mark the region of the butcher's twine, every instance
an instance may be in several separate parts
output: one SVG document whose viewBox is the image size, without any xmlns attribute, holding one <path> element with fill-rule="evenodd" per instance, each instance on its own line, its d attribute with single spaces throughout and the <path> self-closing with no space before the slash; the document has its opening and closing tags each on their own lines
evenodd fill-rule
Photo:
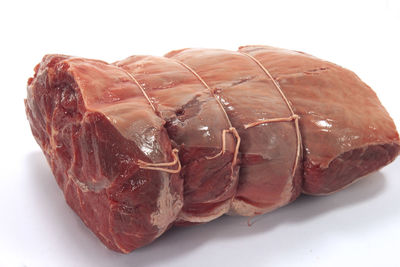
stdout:
<svg viewBox="0 0 400 267">
<path fill-rule="evenodd" d="M 211 157 L 205 157 L 208 159 L 213 159 L 224 154 L 226 150 L 226 135 L 227 133 L 231 133 L 236 139 L 236 143 L 232 164 L 232 171 L 237 162 L 237 161 L 241 139 L 235 127 L 233 127 L 228 115 L 227 114 L 223 105 L 219 99 L 214 93 L 214 90 L 211 89 L 207 83 L 203 80 L 201 76 L 190 67 L 184 63 L 176 59 L 174 60 L 183 66 L 193 74 L 194 74 L 199 81 L 208 89 L 217 102 L 223 112 L 224 115 L 229 125 L 229 129 L 226 129 L 222 131 L 222 148 L 220 152 L 215 155 Z"/>
<path fill-rule="evenodd" d="M 296 152 L 296 156 L 292 172 L 292 176 L 294 176 L 297 168 L 300 157 L 301 145 L 301 135 L 299 127 L 299 115 L 295 114 L 289 101 L 283 92 L 279 84 L 272 76 L 269 71 L 265 68 L 261 62 L 249 54 L 243 52 L 239 52 L 255 62 L 271 80 L 285 102 L 292 116 L 287 117 L 266 119 L 244 125 L 244 129 L 246 129 L 260 125 L 260 124 L 276 122 L 287 122 L 294 121 L 295 125 L 297 143 Z M 226 134 L 231 133 L 236 139 L 236 144 L 232 164 L 232 168 L 236 165 L 238 156 L 241 139 L 235 127 L 234 128 L 221 102 L 214 92 L 202 78 L 202 77 L 186 64 L 180 61 L 175 59 L 176 63 L 177 62 L 188 70 L 208 89 L 215 99 L 220 107 L 229 125 L 229 129 L 222 130 L 222 147 L 220 152 L 215 155 L 210 157 L 205 157 L 208 159 L 213 159 L 226 153 Z M 170 173 L 179 173 L 181 169 L 181 163 L 180 163 L 177 149 L 173 149 L 172 151 L 174 159 L 172 162 L 164 163 L 150 163 L 139 160 L 138 161 L 139 168 L 162 171 Z M 142 86 L 133 75 L 121 67 L 121 68 L 137 85 L 155 112 L 157 112 L 151 100 Z M 164 167 L 168 167 L 176 165 L 178 163 L 178 167 L 175 171 Z"/>
<path fill-rule="evenodd" d="M 291 105 L 289 101 L 283 92 L 279 84 L 272 76 L 268 70 L 264 67 L 262 63 L 255 58 L 249 54 L 243 52 L 239 52 L 246 56 L 255 62 L 264 72 L 268 76 L 275 86 L 278 91 L 285 102 L 289 110 L 290 110 L 291 116 L 286 118 L 276 118 L 263 120 L 244 125 L 244 128 L 247 129 L 264 123 L 277 122 L 294 121 L 295 125 L 297 143 L 296 152 L 296 156 L 292 172 L 292 176 L 294 176 L 298 165 L 302 143 L 301 142 L 301 135 L 299 127 L 299 115 L 295 114 Z"/>
<path fill-rule="evenodd" d="M 173 149 L 172 151 L 174 159 L 173 161 L 166 163 L 150 163 L 139 160 L 138 161 L 139 168 L 144 169 L 154 170 L 163 171 L 169 173 L 179 173 L 181 170 L 181 162 L 180 164 L 178 153 L 179 153 L 178 149 Z M 167 167 L 176 165 L 177 164 L 178 164 L 178 168 L 175 170 L 170 169 L 166 168 L 161 168 L 163 167 Z"/>
<path fill-rule="evenodd" d="M 179 173 L 181 170 L 181 165 L 178 154 L 179 150 L 175 148 L 175 149 L 172 150 L 172 153 L 174 160 L 170 162 L 162 163 L 151 163 L 140 160 L 137 161 L 139 168 L 144 169 L 161 171 L 169 173 Z M 149 103 L 156 114 L 157 114 L 157 111 L 154 106 L 151 100 L 147 94 L 142 86 L 132 74 L 127 71 L 122 67 L 118 66 L 118 67 L 126 73 L 136 84 L 140 89 L 143 94 Z M 167 168 L 162 168 L 165 167 L 171 167 L 177 164 L 178 164 L 178 168 L 175 170 Z"/>
</svg>

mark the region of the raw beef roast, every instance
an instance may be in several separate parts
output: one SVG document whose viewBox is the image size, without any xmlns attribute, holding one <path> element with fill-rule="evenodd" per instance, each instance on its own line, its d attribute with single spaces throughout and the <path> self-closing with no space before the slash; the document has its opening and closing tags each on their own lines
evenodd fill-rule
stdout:
<svg viewBox="0 0 400 267">
<path fill-rule="evenodd" d="M 209 89 L 202 84 L 194 74 L 176 61 L 161 57 L 143 56 L 133 56 L 115 64 L 130 73 L 143 89 L 154 107 L 156 113 L 166 121 L 165 126 L 171 140 L 179 150 L 179 156 L 182 164 L 181 177 L 184 181 L 184 204 L 176 223 L 193 222 L 206 222 L 216 218 L 229 211 L 231 200 L 235 195 L 238 179 L 238 165 L 234 162 L 235 142 L 231 135 L 227 135 L 227 144 L 225 154 L 218 157 L 214 157 L 222 148 L 222 131 L 229 128 L 229 119 L 221 112 L 221 108 Z"/>
<path fill-rule="evenodd" d="M 167 131 L 164 127 L 164 121 L 156 115 L 138 87 L 131 79 L 127 73 L 115 66 L 99 61 L 55 55 L 45 56 L 41 64 L 37 66 L 34 78 L 29 80 L 26 107 L 33 134 L 42 148 L 57 180 L 58 184 L 64 192 L 68 204 L 73 208 L 86 224 L 109 248 L 126 253 L 150 242 L 163 233 L 175 220 L 183 205 L 182 184 L 176 164 L 168 168 L 171 172 L 152 170 L 150 165 L 140 165 L 139 159 L 148 163 L 173 162 L 174 156 Z"/>
<path fill-rule="evenodd" d="M 357 179 L 391 162 L 399 154 L 399 137 L 393 121 L 378 99 L 375 93 L 352 72 L 332 63 L 324 61 L 304 53 L 262 46 L 241 47 L 238 51 L 250 54 L 268 70 L 274 79 L 279 83 L 282 90 L 291 103 L 296 114 L 300 116 L 300 123 L 304 153 L 304 175 L 303 193 L 318 195 L 331 193 L 341 189 L 352 183 Z"/>
<path fill-rule="evenodd" d="M 300 140 L 297 140 L 295 120 L 280 121 L 260 124 L 252 127 L 245 126 L 253 123 L 275 118 L 288 118 L 292 115 L 288 106 L 273 83 L 257 64 L 241 53 L 221 50 L 203 49 L 187 49 L 171 52 L 165 56 L 177 59 L 186 64 L 202 77 L 205 82 L 212 88 L 222 103 L 233 125 L 237 129 L 242 141 L 240 146 L 241 158 L 241 165 L 239 182 L 236 194 L 231 206 L 231 214 L 250 216 L 264 213 L 286 204 L 297 197 L 301 191 L 301 164 L 297 164 L 301 159 L 296 155 L 301 155 Z"/>
<path fill-rule="evenodd" d="M 102 61 L 59 55 L 47 55 L 35 69 L 35 76 L 28 81 L 28 94 L 25 104 L 33 135 L 43 150 L 58 183 L 71 207 L 106 246 L 120 252 L 127 253 L 151 242 L 173 225 L 185 225 L 208 222 L 224 214 L 251 216 L 265 213 L 292 202 L 302 192 L 315 195 L 328 194 L 344 188 L 368 173 L 375 171 L 394 160 L 400 151 L 400 141 L 394 123 L 372 90 L 351 71 L 304 53 L 264 46 L 244 46 L 236 52 L 216 49 L 186 49 L 169 52 L 165 57 L 135 56 L 110 64 Z"/>
</svg>

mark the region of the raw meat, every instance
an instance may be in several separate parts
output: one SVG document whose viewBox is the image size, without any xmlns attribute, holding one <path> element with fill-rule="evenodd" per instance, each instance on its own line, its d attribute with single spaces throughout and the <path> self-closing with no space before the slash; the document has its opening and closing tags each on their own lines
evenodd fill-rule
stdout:
<svg viewBox="0 0 400 267">
<path fill-rule="evenodd" d="M 297 163 L 302 159 L 296 158 L 298 152 L 302 154 L 298 146 L 294 121 L 275 122 L 261 124 L 246 129 L 245 125 L 274 118 L 286 118 L 291 116 L 290 110 L 270 79 L 262 71 L 259 66 L 240 53 L 223 50 L 211 49 L 185 49 L 168 53 L 166 57 L 172 57 L 188 65 L 203 78 L 206 83 L 213 89 L 223 104 L 229 117 L 242 139 L 240 150 L 242 156 L 241 160 L 240 179 L 236 195 L 231 208 L 231 213 L 247 216 L 252 216 L 270 211 L 286 204 L 295 199 L 301 191 L 301 164 Z"/>
<path fill-rule="evenodd" d="M 141 85 L 149 97 L 150 102 L 154 103 L 156 113 L 167 122 L 165 126 L 171 139 L 179 149 L 179 154 L 182 165 L 181 177 L 184 181 L 184 205 L 176 223 L 192 222 L 196 223 L 209 221 L 218 217 L 229 211 L 231 200 L 235 194 L 238 178 L 238 165 L 234 164 L 235 142 L 231 135 L 227 135 L 227 144 L 225 154 L 218 157 L 214 157 L 222 148 L 221 135 L 224 129 L 229 129 L 229 119 L 225 117 L 218 103 L 207 87 L 202 84 L 196 76 L 178 62 L 166 58 L 149 56 L 132 56 L 115 64 L 129 72 Z"/>
<path fill-rule="evenodd" d="M 213 49 L 186 49 L 170 52 L 165 57 L 135 56 L 111 64 L 101 61 L 58 55 L 47 55 L 35 69 L 35 76 L 28 81 L 28 96 L 24 103 L 34 137 L 42 148 L 68 204 L 108 248 L 125 253 L 150 243 L 174 224 L 183 225 L 207 222 L 226 213 L 251 216 L 268 212 L 295 200 L 301 192 L 318 195 L 331 193 L 346 187 L 361 177 L 390 163 L 399 154 L 400 142 L 394 123 L 372 90 L 353 73 L 338 66 L 303 53 L 264 46 L 245 46 L 235 52 Z"/>
<path fill-rule="evenodd" d="M 399 154 L 399 137 L 393 121 L 378 99 L 375 93 L 352 72 L 332 63 L 324 61 L 304 53 L 264 46 L 247 46 L 238 49 L 253 56 L 263 65 L 267 68 L 273 77 L 280 85 L 284 93 L 291 102 L 296 113 L 301 117 L 300 124 L 304 149 L 304 179 L 303 192 L 308 194 L 317 195 L 332 193 L 349 185 L 359 178 L 384 166 L 392 161 Z"/>
<path fill-rule="evenodd" d="M 49 55 L 37 66 L 35 76 L 28 83 L 28 97 L 25 103 L 33 134 L 43 150 L 56 178 L 58 184 L 64 192 L 67 202 L 101 241 L 111 249 L 127 253 L 150 242 L 163 233 L 175 220 L 182 207 L 182 182 L 178 174 L 139 168 L 139 160 L 156 163 L 173 161 L 173 154 L 171 150 L 171 142 L 163 125 L 164 121 L 155 114 L 137 86 L 126 73 L 115 66 L 99 61 L 55 55 Z"/>
</svg>

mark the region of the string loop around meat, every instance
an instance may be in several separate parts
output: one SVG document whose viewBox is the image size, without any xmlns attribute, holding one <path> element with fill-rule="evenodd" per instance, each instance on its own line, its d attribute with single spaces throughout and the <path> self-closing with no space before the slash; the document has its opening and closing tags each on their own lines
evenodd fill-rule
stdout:
<svg viewBox="0 0 400 267">
<path fill-rule="evenodd" d="M 244 125 L 245 129 L 264 123 L 275 122 L 294 121 L 296 134 L 297 143 L 296 150 L 296 156 L 292 172 L 292 176 L 294 176 L 297 168 L 300 157 L 301 145 L 302 147 L 301 140 L 301 135 L 299 125 L 299 115 L 295 114 L 291 105 L 289 101 L 283 92 L 278 82 L 274 79 L 270 73 L 264 66 L 261 62 L 251 55 L 244 52 L 239 52 L 246 56 L 256 63 L 270 79 L 273 83 L 275 87 L 279 92 L 281 96 L 285 102 L 291 114 L 291 116 L 287 118 L 281 118 L 269 119 L 262 121 L 252 123 Z"/>
<path fill-rule="evenodd" d="M 181 165 L 178 154 L 178 149 L 173 149 L 172 152 L 174 159 L 173 161 L 165 163 L 150 163 L 140 160 L 137 161 L 137 163 L 141 169 L 145 169 L 163 171 L 169 173 L 179 173 L 181 170 Z M 163 168 L 166 167 L 171 167 L 177 164 L 178 164 L 178 168 L 175 170 L 167 168 Z"/>
<path fill-rule="evenodd" d="M 178 154 L 179 150 L 175 148 L 175 149 L 172 150 L 172 154 L 174 158 L 175 159 L 171 162 L 163 163 L 151 163 L 140 160 L 137 161 L 139 168 L 144 169 L 154 170 L 161 171 L 169 173 L 179 173 L 181 170 L 181 165 Z M 122 67 L 118 66 L 121 70 L 122 70 L 134 81 L 141 91 L 145 97 L 156 114 L 157 114 L 157 112 L 151 100 L 147 94 L 142 86 L 132 74 L 127 71 Z M 175 165 L 178 164 L 178 168 L 175 170 L 163 167 L 170 167 Z"/>
<path fill-rule="evenodd" d="M 297 114 L 284 118 L 279 118 L 267 119 L 251 123 L 247 124 L 244 125 L 245 130 L 246 129 L 257 126 L 258 125 L 266 123 L 279 122 L 288 122 L 294 120 L 298 120 L 300 118 Z"/>
<path fill-rule="evenodd" d="M 142 86 L 133 75 L 121 67 L 119 68 L 121 69 L 134 81 L 141 91 L 154 111 L 157 113 L 156 109 L 153 104 L 149 97 Z"/>
<path fill-rule="evenodd" d="M 207 158 L 208 160 L 216 158 L 224 154 L 226 150 L 226 133 L 230 132 L 231 131 L 226 129 L 222 131 L 222 148 L 220 152 L 213 156 L 206 156 L 206 160 Z"/>
<path fill-rule="evenodd" d="M 208 160 L 216 158 L 225 154 L 226 150 L 226 134 L 229 133 L 233 134 L 237 141 L 236 143 L 232 165 L 236 165 L 239 151 L 240 144 L 241 140 L 236 128 L 232 127 L 231 126 L 228 130 L 226 129 L 222 131 L 222 147 L 220 152 L 215 155 L 210 157 L 206 156 L 206 160 L 207 158 Z"/>
<path fill-rule="evenodd" d="M 239 151 L 241 140 L 240 136 L 235 127 L 230 127 L 230 131 L 234 136 L 236 139 L 236 144 L 233 158 L 232 165 L 232 166 L 236 165 Z"/>
<path fill-rule="evenodd" d="M 202 78 L 201 76 L 190 67 L 181 61 L 175 59 L 175 61 L 184 67 L 192 73 L 210 92 L 213 97 L 214 97 L 223 113 L 229 125 L 229 129 L 227 131 L 226 129 L 222 131 L 222 146 L 221 151 L 217 154 L 211 157 L 205 157 L 208 159 L 213 159 L 224 154 L 226 150 L 226 133 L 230 133 L 234 136 L 236 140 L 236 144 L 232 164 L 232 168 L 236 165 L 241 141 L 240 135 L 238 133 L 235 127 L 233 127 L 228 115 L 227 114 L 223 105 L 219 99 L 214 93 L 214 92 Z"/>
</svg>

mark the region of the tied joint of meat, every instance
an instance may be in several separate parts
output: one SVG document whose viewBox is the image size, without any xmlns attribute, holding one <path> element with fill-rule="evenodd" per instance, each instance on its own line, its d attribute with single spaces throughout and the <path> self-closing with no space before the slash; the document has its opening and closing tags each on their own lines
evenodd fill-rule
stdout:
<svg viewBox="0 0 400 267">
<path fill-rule="evenodd" d="M 147 55 L 133 56 L 113 63 L 64 55 L 46 55 L 36 67 L 34 76 L 28 80 L 28 93 L 25 102 L 26 111 L 33 135 L 43 151 L 68 204 L 96 236 L 109 248 L 118 252 L 127 253 L 150 243 L 174 225 L 191 225 L 209 222 L 225 214 L 231 215 L 252 216 L 267 213 L 294 201 L 300 194 L 325 195 L 342 189 L 393 161 L 399 153 L 400 143 L 395 124 L 371 88 L 352 72 L 335 64 L 317 58 L 305 53 L 266 46 L 244 46 L 235 51 L 216 49 L 183 49 L 170 52 L 161 57 Z"/>
</svg>

